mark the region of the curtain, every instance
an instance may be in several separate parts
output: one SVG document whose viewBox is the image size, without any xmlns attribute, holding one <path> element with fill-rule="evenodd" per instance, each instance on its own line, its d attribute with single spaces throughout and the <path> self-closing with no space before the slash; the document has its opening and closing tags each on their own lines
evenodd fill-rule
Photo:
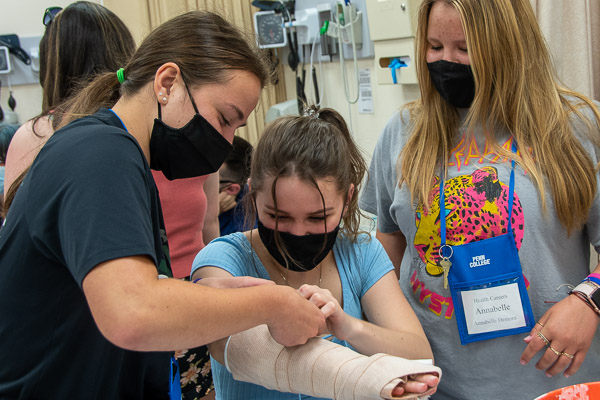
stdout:
<svg viewBox="0 0 600 400">
<path fill-rule="evenodd" d="M 206 10 L 220 14 L 233 23 L 244 32 L 253 36 L 253 14 L 259 10 L 251 6 L 250 0 L 245 1 L 235 0 L 146 0 L 150 22 L 152 28 L 179 14 L 192 10 Z M 273 105 L 286 100 L 286 95 L 283 77 L 283 67 L 279 63 L 276 73 L 281 79 L 275 84 L 268 85 L 263 91 L 257 106 L 248 119 L 246 126 L 238 129 L 235 134 L 247 140 L 254 146 L 262 133 L 265 124 L 265 117 L 268 109 Z"/>
<path fill-rule="evenodd" d="M 596 0 L 530 0 L 542 30 L 550 47 L 557 73 L 562 82 L 568 87 L 600 101 L 600 2 Z"/>
</svg>

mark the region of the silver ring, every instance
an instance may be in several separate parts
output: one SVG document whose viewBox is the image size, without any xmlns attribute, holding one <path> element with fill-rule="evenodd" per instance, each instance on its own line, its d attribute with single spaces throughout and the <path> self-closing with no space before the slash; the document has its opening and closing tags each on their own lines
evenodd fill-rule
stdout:
<svg viewBox="0 0 600 400">
<path fill-rule="evenodd" d="M 453 250 L 452 246 L 450 246 L 445 244 L 441 246 L 440 247 L 438 251 L 440 258 L 447 258 L 447 259 L 451 258 L 453 254 Z M 447 256 L 447 257 L 442 254 L 442 250 L 444 247 L 448 247 L 450 250 L 451 251 L 449 256 Z"/>
</svg>

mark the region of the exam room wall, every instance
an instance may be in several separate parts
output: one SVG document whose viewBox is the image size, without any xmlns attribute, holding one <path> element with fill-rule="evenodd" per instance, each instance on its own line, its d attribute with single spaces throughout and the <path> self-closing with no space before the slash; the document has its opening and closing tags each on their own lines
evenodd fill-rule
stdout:
<svg viewBox="0 0 600 400">
<path fill-rule="evenodd" d="M 349 125 L 351 116 L 352 131 L 354 139 L 364 152 L 369 161 L 372 154 L 378 138 L 388 119 L 407 102 L 414 100 L 420 96 L 419 89 L 416 84 L 406 85 L 392 85 L 388 84 L 378 85 L 373 58 L 358 60 L 358 69 L 369 69 L 371 73 L 371 85 L 373 101 L 373 114 L 359 113 L 357 104 L 351 105 L 350 110 L 345 99 L 344 86 L 341 76 L 340 64 L 335 58 L 333 62 L 322 62 L 323 75 L 319 75 L 319 67 L 316 63 L 319 88 L 324 93 L 321 106 L 334 108 L 343 116 Z M 285 81 L 287 97 L 292 99 L 296 91 L 295 74 L 287 64 L 285 69 Z M 357 87 L 352 60 L 346 60 L 346 66 L 350 93 L 351 97 L 356 95 Z M 314 98 L 307 78 L 305 91 L 309 101 Z M 287 60 L 287 51 L 285 51 L 280 59 Z M 308 74 L 309 65 L 307 61 L 306 68 Z"/>
<path fill-rule="evenodd" d="M 58 6 L 63 8 L 74 2 L 74 0 L 38 0 L 14 1 L 2 0 L 2 12 L 0 12 L 0 34 L 8 34 L 15 33 L 21 37 L 42 36 L 44 32 L 42 21 L 44 10 L 50 6 Z M 149 32 L 149 21 L 146 4 L 142 5 L 145 0 L 130 0 L 126 1 L 118 0 L 88 0 L 105 6 L 122 18 L 131 31 L 137 43 Z M 35 116 L 41 112 L 42 90 L 39 84 L 39 76 L 35 74 L 36 83 L 25 85 L 12 85 L 13 95 L 17 102 L 17 106 L 15 110 L 19 116 L 19 122 L 22 123 Z M 0 104 L 5 111 L 9 109 L 7 104 L 9 96 L 8 87 L 4 86 L 1 89 Z"/>
</svg>

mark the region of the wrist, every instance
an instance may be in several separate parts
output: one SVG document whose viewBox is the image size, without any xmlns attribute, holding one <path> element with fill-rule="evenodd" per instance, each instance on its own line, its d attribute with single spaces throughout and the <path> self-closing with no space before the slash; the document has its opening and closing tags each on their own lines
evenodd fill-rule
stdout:
<svg viewBox="0 0 600 400">
<path fill-rule="evenodd" d="M 280 285 L 264 285 L 260 287 L 265 289 L 265 296 L 263 296 L 265 304 L 260 305 L 260 309 L 263 314 L 261 318 L 264 324 L 266 324 L 270 327 L 282 320 L 280 311 L 287 313 L 289 313 L 291 305 L 290 304 L 290 295 L 298 295 L 292 292 L 292 288 Z"/>
<path fill-rule="evenodd" d="M 568 293 L 571 295 L 575 295 L 578 299 L 582 301 L 587 305 L 600 317 L 600 286 L 593 281 L 586 279 L 581 283 L 574 288 Z"/>
<path fill-rule="evenodd" d="M 568 295 L 577 298 L 579 302 L 581 302 L 584 304 L 590 309 L 595 312 L 595 311 L 592 305 L 590 304 L 589 303 L 585 297 L 579 293 L 573 292 Z"/>
<path fill-rule="evenodd" d="M 346 333 L 345 337 L 338 337 L 339 339 L 344 340 L 354 346 L 353 343 L 360 342 L 361 338 L 365 336 L 366 328 L 366 322 L 358 319 L 349 315 L 346 315 L 347 323 L 347 329 L 343 331 Z"/>
</svg>

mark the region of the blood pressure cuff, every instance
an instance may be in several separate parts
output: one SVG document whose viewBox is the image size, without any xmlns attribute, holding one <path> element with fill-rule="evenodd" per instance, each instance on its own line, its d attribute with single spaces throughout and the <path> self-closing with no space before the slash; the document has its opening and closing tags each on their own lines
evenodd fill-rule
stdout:
<svg viewBox="0 0 600 400">
<path fill-rule="evenodd" d="M 381 399 L 409 399 L 432 394 L 436 389 L 420 394 L 405 394 L 400 397 L 392 397 L 392 390 L 399 384 L 406 381 L 410 375 L 427 373 L 442 376 L 441 370 L 437 367 L 423 363 L 381 353 L 370 356 L 365 356 L 345 347 L 320 338 L 313 338 L 303 345 L 286 348 L 275 341 L 270 334 L 266 325 L 259 326 L 231 336 L 228 341 L 225 350 L 225 365 L 236 380 L 257 384 L 272 390 L 309 395 L 322 398 L 366 400 Z"/>
</svg>

